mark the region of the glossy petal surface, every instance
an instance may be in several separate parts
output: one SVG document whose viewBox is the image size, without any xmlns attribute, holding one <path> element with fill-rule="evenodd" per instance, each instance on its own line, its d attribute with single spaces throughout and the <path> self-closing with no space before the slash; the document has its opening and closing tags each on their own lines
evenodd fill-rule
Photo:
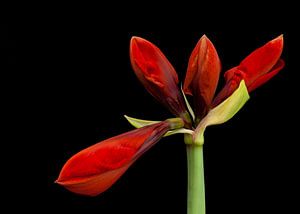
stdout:
<svg viewBox="0 0 300 214">
<path fill-rule="evenodd" d="M 202 118 L 206 114 L 210 107 L 212 99 L 213 99 L 218 82 L 221 68 L 221 64 L 216 50 L 214 46 L 210 40 L 204 35 L 201 38 L 192 52 L 189 61 L 186 77 L 184 84 L 184 92 L 194 96 L 195 109 L 197 118 Z"/>
<path fill-rule="evenodd" d="M 150 148 L 168 131 L 170 124 L 164 121 L 159 123 L 151 125 L 125 133 L 120 135 L 103 141 L 85 149 L 76 154 L 67 161 L 62 170 L 57 181 L 57 182 L 71 191 L 81 194 L 93 196 L 101 193 L 110 187 L 128 168 L 137 158 Z"/>
<path fill-rule="evenodd" d="M 158 47 L 146 40 L 139 37 L 134 37 L 131 39 L 130 50 L 130 57 L 132 66 L 137 76 L 149 93 L 153 96 L 164 105 L 175 115 L 183 118 L 185 121 L 189 120 L 183 97 L 178 87 L 178 77 L 176 71 L 168 60 Z"/>
<path fill-rule="evenodd" d="M 284 66 L 284 61 L 280 59 L 281 54 L 283 49 L 283 36 L 281 35 L 262 46 L 254 51 L 249 55 L 237 66 L 225 72 L 224 76 L 226 81 L 224 88 L 219 92 L 217 96 L 214 100 L 212 105 L 215 106 L 217 105 L 229 96 L 235 91 L 239 84 L 242 79 L 244 79 L 249 92 L 250 92 L 257 88 L 265 83 L 278 73 Z"/>
</svg>

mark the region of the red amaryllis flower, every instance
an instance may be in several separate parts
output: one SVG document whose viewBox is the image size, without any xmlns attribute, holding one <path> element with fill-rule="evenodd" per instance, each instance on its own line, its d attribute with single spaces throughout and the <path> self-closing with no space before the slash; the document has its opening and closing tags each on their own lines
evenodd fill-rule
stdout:
<svg viewBox="0 0 300 214">
<path fill-rule="evenodd" d="M 225 72 L 224 76 L 226 81 L 226 85 L 225 86 L 214 100 L 213 105 L 215 106 L 217 105 L 236 90 L 241 80 L 244 79 L 247 86 L 249 93 L 266 82 L 278 73 L 284 66 L 284 61 L 280 58 L 283 48 L 283 36 L 281 35 L 276 38 L 270 41 L 263 46 L 257 49 L 248 56 L 237 66 Z"/>
<path fill-rule="evenodd" d="M 173 124 L 172 119 L 171 119 L 128 132 L 103 141 L 85 149 L 76 154 L 68 160 L 62 169 L 59 177 L 56 182 L 71 191 L 80 194 L 92 196 L 98 195 L 107 189 L 116 182 L 133 163 L 135 161 L 145 152 L 150 148 L 169 130 L 177 126 L 183 126 L 183 122 L 181 119 Z"/>
<path fill-rule="evenodd" d="M 168 136 L 173 134 L 184 133 L 188 150 L 189 176 L 191 176 L 188 194 L 190 199 L 188 205 L 191 213 L 197 213 L 200 208 L 204 214 L 205 207 L 201 201 L 204 197 L 204 186 L 203 178 L 199 179 L 200 174 L 195 170 L 202 170 L 202 146 L 204 142 L 204 132 L 207 126 L 224 123 L 234 116 L 249 98 L 248 92 L 253 90 L 263 84 L 280 71 L 284 65 L 283 60 L 279 59 L 283 48 L 283 37 L 280 36 L 256 50 L 243 60 L 240 65 L 229 70 L 225 73 L 226 85 L 215 99 L 214 96 L 218 82 L 221 65 L 217 52 L 212 43 L 207 37 L 203 36 L 199 41 L 193 51 L 189 60 L 186 78 L 184 84 L 184 93 L 194 96 L 194 105 L 196 116 L 178 87 L 178 77 L 173 67 L 160 50 L 153 44 L 141 38 L 133 37 L 130 46 L 130 56 L 132 65 L 136 75 L 150 93 L 173 113 L 181 118 L 168 119 L 162 122 L 149 121 L 126 117 L 137 129 L 106 140 L 79 152 L 67 161 L 60 173 L 57 183 L 76 193 L 93 196 L 101 193 L 110 187 L 137 159 L 163 136 Z M 191 203 L 194 199 L 198 203 Z M 196 194 L 193 189 L 198 190 Z"/>
<path fill-rule="evenodd" d="M 184 83 L 184 91 L 186 94 L 193 95 L 195 105 L 194 105 L 197 118 L 199 120 L 205 116 L 209 109 L 218 83 L 221 68 L 221 64 L 216 50 L 211 42 L 204 34 L 201 38 L 192 52 L 189 60 L 186 77 Z"/>
<path fill-rule="evenodd" d="M 171 64 L 161 51 L 155 45 L 148 41 L 144 39 L 137 37 L 132 37 L 130 47 L 130 57 L 132 66 L 137 76 L 142 83 L 151 95 L 153 96 L 165 106 L 174 114 L 184 119 L 186 123 L 190 123 L 190 118 L 185 105 L 184 99 L 178 87 L 178 78 L 177 74 L 175 70 Z"/>
</svg>

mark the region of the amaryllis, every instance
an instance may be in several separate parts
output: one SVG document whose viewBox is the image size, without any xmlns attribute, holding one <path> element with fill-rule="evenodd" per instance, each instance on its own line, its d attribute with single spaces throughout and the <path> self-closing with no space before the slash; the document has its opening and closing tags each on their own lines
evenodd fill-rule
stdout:
<svg viewBox="0 0 300 214">
<path fill-rule="evenodd" d="M 253 52 L 248 56 L 237 66 L 225 72 L 224 76 L 226 83 L 222 90 L 215 96 L 217 86 L 221 69 L 221 63 L 213 43 L 204 35 L 199 40 L 190 57 L 187 69 L 187 73 L 182 90 L 180 90 L 178 77 L 174 68 L 158 47 L 146 40 L 138 37 L 132 37 L 130 45 L 130 57 L 132 66 L 138 78 L 150 94 L 171 111 L 176 117 L 161 122 L 157 121 L 143 120 L 125 116 L 126 118 L 136 129 L 101 142 L 79 152 L 69 159 L 64 166 L 56 182 L 62 185 L 71 191 L 76 193 L 93 196 L 98 195 L 113 185 L 130 166 L 145 152 L 158 142 L 162 137 L 180 133 L 183 133 L 187 149 L 188 167 L 188 197 L 187 210 L 188 214 L 205 214 L 205 204 L 203 156 L 204 132 L 207 126 L 224 123 L 234 116 L 248 100 L 250 92 L 266 82 L 280 71 L 284 66 L 284 61 L 280 58 L 283 47 L 283 35 L 279 36 Z M 189 103 L 186 95 L 191 95 L 193 99 L 193 108 Z"/>
</svg>

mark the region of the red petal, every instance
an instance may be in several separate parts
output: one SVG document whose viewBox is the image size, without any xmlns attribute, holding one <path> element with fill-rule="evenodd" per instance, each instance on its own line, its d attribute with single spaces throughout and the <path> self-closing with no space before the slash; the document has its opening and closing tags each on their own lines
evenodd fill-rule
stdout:
<svg viewBox="0 0 300 214">
<path fill-rule="evenodd" d="M 283 37 L 282 35 L 267 43 L 253 52 L 242 61 L 239 66 L 237 66 L 225 72 L 224 76 L 226 81 L 226 86 L 222 89 L 214 100 L 212 106 L 216 106 L 217 105 L 231 95 L 238 86 L 241 80 L 244 79 L 247 86 L 249 92 L 255 89 L 266 82 L 280 71 L 284 67 L 284 63 L 282 60 L 278 60 L 282 52 L 283 46 Z"/>
<path fill-rule="evenodd" d="M 183 118 L 187 123 L 189 120 L 188 115 L 183 97 L 178 87 L 178 78 L 177 74 L 175 70 L 168 60 L 160 50 L 155 45 L 144 39 L 138 37 L 134 37 L 131 39 L 130 50 L 130 57 L 132 66 L 137 76 L 151 95 L 153 96 L 170 110 L 175 115 Z"/>
<path fill-rule="evenodd" d="M 264 75 L 263 75 L 255 80 L 252 84 L 248 86 L 248 91 L 250 92 L 254 90 L 265 83 L 278 73 L 284 66 L 285 64 L 283 60 L 281 58 L 275 65 L 272 69 L 271 71 Z"/>
<path fill-rule="evenodd" d="M 249 77 L 249 83 L 250 85 L 254 81 L 260 76 L 270 71 L 272 67 L 276 64 L 280 57 L 282 52 L 283 46 L 283 35 L 281 35 L 267 43 L 263 46 L 257 49 L 244 59 L 240 64 L 239 69 L 245 72 Z"/>
<path fill-rule="evenodd" d="M 142 73 L 143 73 L 144 77 L 151 79 L 149 80 L 155 79 L 155 81 L 160 82 L 163 86 L 167 78 L 172 78 L 177 85 L 178 81 L 178 77 L 176 71 L 168 60 L 160 50 L 160 49 L 150 42 L 142 38 L 138 37 L 132 37 L 131 42 L 131 47 L 130 51 L 132 62 L 133 67 L 137 66 Z"/>
<path fill-rule="evenodd" d="M 199 51 L 200 47 L 207 44 L 206 42 L 203 42 L 203 36 L 198 42 L 193 50 L 189 59 L 187 71 L 184 83 L 183 89 L 186 94 L 193 95 L 192 90 L 192 86 L 191 85 L 192 81 L 198 70 L 199 55 L 200 55 Z"/>
<path fill-rule="evenodd" d="M 67 161 L 62 170 L 57 181 L 57 183 L 61 184 L 71 191 L 76 193 L 93 196 L 101 193 L 110 187 L 126 170 L 136 159 L 156 143 L 169 129 L 169 122 L 162 122 L 128 132 L 96 144 L 83 150 L 75 155 Z"/>
<path fill-rule="evenodd" d="M 218 83 L 221 66 L 220 60 L 218 56 L 217 52 L 214 46 L 210 40 L 204 35 L 201 38 L 194 49 L 189 60 L 186 78 L 184 84 L 184 89 L 185 93 L 193 95 L 195 100 L 196 113 L 199 118 L 209 107 L 214 96 L 215 91 Z"/>
<path fill-rule="evenodd" d="M 117 169 L 108 171 L 98 175 L 92 176 L 85 178 L 80 178 L 76 179 L 76 178 L 68 180 L 61 181 L 58 179 L 57 183 L 63 186 L 70 191 L 79 194 L 91 196 L 95 196 L 105 191 L 113 185 L 125 172 L 131 164 L 130 162 L 122 167 Z"/>
</svg>

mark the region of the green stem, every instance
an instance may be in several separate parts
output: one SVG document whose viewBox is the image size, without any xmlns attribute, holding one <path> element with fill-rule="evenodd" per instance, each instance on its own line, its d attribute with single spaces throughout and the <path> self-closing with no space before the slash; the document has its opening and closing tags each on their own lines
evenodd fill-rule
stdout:
<svg viewBox="0 0 300 214">
<path fill-rule="evenodd" d="M 192 144 L 188 144 L 186 145 L 187 149 L 187 154 L 188 176 L 188 191 L 187 196 L 188 194 L 187 203 L 187 214 L 205 214 L 205 187 L 204 178 L 203 155 L 203 146 Z"/>
</svg>

